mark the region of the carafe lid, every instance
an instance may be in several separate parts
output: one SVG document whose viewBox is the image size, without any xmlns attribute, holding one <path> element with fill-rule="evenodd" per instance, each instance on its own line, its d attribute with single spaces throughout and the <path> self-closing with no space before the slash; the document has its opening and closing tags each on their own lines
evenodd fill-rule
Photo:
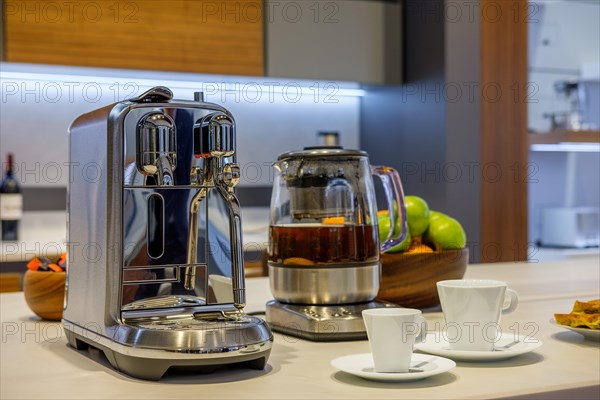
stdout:
<svg viewBox="0 0 600 400">
<path fill-rule="evenodd" d="M 277 160 L 279 161 L 288 159 L 301 158 L 324 158 L 337 157 L 350 158 L 357 157 L 355 158 L 368 157 L 367 153 L 359 150 L 345 149 L 340 146 L 309 146 L 311 147 L 306 147 L 302 150 L 286 152 L 280 155 Z"/>
</svg>

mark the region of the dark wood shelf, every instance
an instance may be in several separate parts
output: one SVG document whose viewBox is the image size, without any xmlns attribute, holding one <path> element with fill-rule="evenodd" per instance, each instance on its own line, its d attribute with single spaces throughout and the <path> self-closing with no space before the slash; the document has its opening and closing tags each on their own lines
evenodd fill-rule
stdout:
<svg viewBox="0 0 600 400">
<path fill-rule="evenodd" d="M 578 131 L 559 130 L 543 133 L 528 133 L 529 144 L 557 144 L 562 142 L 581 143 L 589 142 L 590 143 L 600 143 L 600 130 L 584 130 Z"/>
</svg>

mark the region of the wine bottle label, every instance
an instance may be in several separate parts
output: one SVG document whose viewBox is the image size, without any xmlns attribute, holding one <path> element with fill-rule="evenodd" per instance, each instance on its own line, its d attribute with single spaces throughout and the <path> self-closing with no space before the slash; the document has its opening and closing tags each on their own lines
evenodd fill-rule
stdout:
<svg viewBox="0 0 600 400">
<path fill-rule="evenodd" d="M 0 220 L 19 220 L 22 218 L 23 200 L 22 194 L 16 194 L 0 194 Z"/>
</svg>

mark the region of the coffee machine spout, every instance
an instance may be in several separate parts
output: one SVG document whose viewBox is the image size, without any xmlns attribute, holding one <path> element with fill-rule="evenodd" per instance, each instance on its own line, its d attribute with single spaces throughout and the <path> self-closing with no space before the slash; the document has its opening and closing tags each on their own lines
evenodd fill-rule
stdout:
<svg viewBox="0 0 600 400">
<path fill-rule="evenodd" d="M 242 309 L 245 305 L 241 232 L 241 219 L 239 209 L 239 203 L 232 190 L 239 182 L 240 173 L 238 164 L 224 163 L 224 159 L 235 155 L 235 122 L 231 116 L 222 112 L 214 112 L 205 116 L 194 124 L 194 156 L 203 159 L 203 168 L 196 169 L 196 182 L 203 186 L 194 196 L 190 204 L 189 218 L 190 224 L 188 232 L 187 265 L 184 275 L 184 286 L 186 290 L 193 290 L 195 286 L 196 272 L 197 237 L 198 232 L 197 225 L 198 212 L 201 202 L 205 200 L 207 193 L 207 188 L 214 187 L 225 200 L 228 206 L 230 221 L 230 237 L 232 245 L 232 278 L 234 305 L 238 309 Z"/>
<path fill-rule="evenodd" d="M 151 183 L 161 186 L 173 186 L 174 182 L 173 177 L 173 172 L 176 166 L 176 130 L 174 121 L 167 115 L 161 112 L 151 112 L 142 118 L 137 126 L 136 157 L 136 164 L 138 169 L 142 174 L 154 177 L 156 182 Z"/>
<path fill-rule="evenodd" d="M 196 264 L 197 260 L 198 228 L 198 210 L 199 212 L 201 202 L 206 198 L 207 192 L 206 188 L 203 187 L 195 194 L 190 203 L 189 216 L 189 223 L 187 247 L 187 254 L 186 263 L 189 265 L 185 268 L 184 277 L 184 288 L 187 290 L 194 290 L 195 286 L 196 272 L 196 267 L 191 265 Z"/>
<path fill-rule="evenodd" d="M 169 158 L 165 155 L 161 155 L 157 161 L 157 175 L 158 185 L 163 186 L 173 186 L 173 169 L 170 162 Z"/>
</svg>

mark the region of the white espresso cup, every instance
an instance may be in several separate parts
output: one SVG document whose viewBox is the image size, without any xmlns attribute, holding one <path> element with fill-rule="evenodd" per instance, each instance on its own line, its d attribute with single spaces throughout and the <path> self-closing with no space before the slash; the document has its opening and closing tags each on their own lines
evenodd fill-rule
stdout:
<svg viewBox="0 0 600 400">
<path fill-rule="evenodd" d="M 514 311 L 518 304 L 518 296 L 516 292 L 508 288 L 505 282 L 493 280 L 467 279 L 463 280 L 447 280 L 437 282 L 437 288 L 445 321 L 445 334 L 451 350 L 492 351 L 495 343 L 500 339 L 499 321 L 501 313 L 506 314 Z M 508 305 L 504 305 L 508 297 Z"/>
<path fill-rule="evenodd" d="M 414 343 L 423 341 L 427 333 L 427 324 L 420 310 L 403 308 L 375 308 L 361 311 L 363 317 L 374 362 L 375 372 L 408 372 L 412 356 Z"/>
</svg>

